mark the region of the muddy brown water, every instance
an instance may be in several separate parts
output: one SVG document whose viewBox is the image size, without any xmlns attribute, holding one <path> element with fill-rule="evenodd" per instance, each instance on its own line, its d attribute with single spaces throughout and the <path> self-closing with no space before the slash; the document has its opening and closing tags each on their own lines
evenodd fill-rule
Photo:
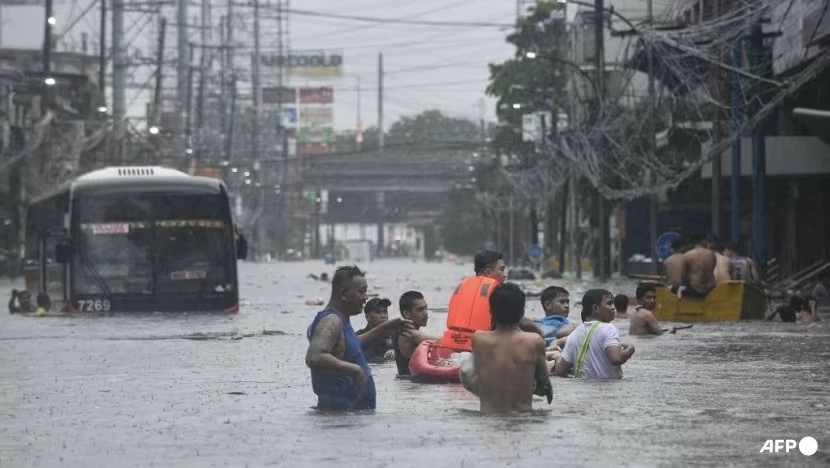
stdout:
<svg viewBox="0 0 830 468">
<path fill-rule="evenodd" d="M 242 312 L 235 316 L 190 314 L 41 319 L 0 314 L 0 466 L 418 466 L 530 466 L 542 463 L 575 466 L 781 466 L 827 466 L 830 462 L 830 322 L 795 324 L 753 322 L 700 324 L 672 335 L 652 339 L 627 337 L 627 320 L 616 320 L 624 340 L 637 346 L 622 381 L 606 382 L 554 379 L 554 400 L 551 406 L 538 397 L 531 415 L 492 417 L 478 415 L 478 400 L 458 385 L 424 385 L 396 378 L 393 362 L 374 366 L 379 408 L 372 414 L 322 415 L 312 409 L 316 401 L 304 361 L 306 328 L 319 307 L 305 305 L 306 299 L 327 298 L 330 286 L 306 278 L 306 274 L 332 270 L 320 262 L 241 265 Z M 432 307 L 444 308 L 456 283 L 473 268 L 469 265 L 413 263 L 405 259 L 366 263 L 371 291 L 394 301 L 407 289 L 421 289 Z M 819 451 L 809 458 L 796 451 L 775 454 L 759 453 L 767 439 L 800 439 L 808 435 L 818 440 Z M 432 312 L 428 329 L 437 333 L 443 329 L 445 314 Z M 607 286 L 614 292 L 633 293 L 634 283 L 620 280 Z M 576 297 L 592 285 L 587 282 L 563 281 Z M 528 315 L 541 315 L 538 299 L 528 299 Z M 12 283 L 0 282 L 4 306 Z M 352 324 L 363 327 L 363 316 L 357 316 Z"/>
</svg>

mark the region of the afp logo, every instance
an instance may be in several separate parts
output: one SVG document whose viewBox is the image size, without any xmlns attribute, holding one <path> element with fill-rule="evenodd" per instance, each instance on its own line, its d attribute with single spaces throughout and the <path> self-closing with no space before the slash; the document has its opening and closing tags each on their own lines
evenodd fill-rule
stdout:
<svg viewBox="0 0 830 468">
<path fill-rule="evenodd" d="M 773 439 L 767 440 L 761 448 L 760 453 L 776 453 L 783 452 L 788 453 L 797 447 L 802 454 L 808 456 L 815 454 L 818 448 L 817 441 L 812 437 L 805 437 L 797 442 L 791 439 Z"/>
</svg>

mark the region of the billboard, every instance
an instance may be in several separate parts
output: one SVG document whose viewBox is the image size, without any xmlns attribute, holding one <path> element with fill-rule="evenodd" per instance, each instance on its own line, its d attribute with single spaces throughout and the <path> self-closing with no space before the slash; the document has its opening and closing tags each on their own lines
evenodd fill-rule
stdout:
<svg viewBox="0 0 830 468">
<path fill-rule="evenodd" d="M 303 107 L 301 110 L 301 121 L 300 126 L 304 128 L 332 127 L 334 119 L 333 107 L 327 106 L 325 107 Z"/>
<path fill-rule="evenodd" d="M 325 128 L 300 128 L 297 132 L 297 141 L 298 145 L 303 145 L 313 143 L 329 145 L 333 145 L 334 141 L 334 130 L 330 127 Z"/>
<path fill-rule="evenodd" d="M 343 63 L 343 53 L 327 51 L 296 51 L 288 55 L 268 54 L 263 54 L 260 59 L 261 65 L 267 68 L 285 68 L 290 76 L 313 78 L 340 77 L 343 73 L 342 67 Z"/>
<path fill-rule="evenodd" d="M 295 104 L 297 97 L 297 92 L 296 88 L 282 87 L 262 87 L 262 101 L 266 104 L 277 104 L 281 103 L 286 104 Z"/>
<path fill-rule="evenodd" d="M 301 88 L 299 92 L 299 102 L 302 104 L 332 104 L 334 100 L 333 96 L 335 91 L 330 87 L 316 87 L 314 88 Z"/>
</svg>

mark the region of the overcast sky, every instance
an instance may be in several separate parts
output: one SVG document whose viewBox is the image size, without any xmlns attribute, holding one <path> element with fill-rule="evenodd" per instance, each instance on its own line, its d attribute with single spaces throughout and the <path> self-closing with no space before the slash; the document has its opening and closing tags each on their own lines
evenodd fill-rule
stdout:
<svg viewBox="0 0 830 468">
<path fill-rule="evenodd" d="M 510 56 L 513 50 L 505 42 L 506 31 L 498 28 L 421 26 L 394 23 L 380 24 L 296 15 L 290 16 L 290 43 L 292 49 L 323 49 L 342 52 L 344 56 L 344 77 L 330 82 L 336 89 L 335 123 L 339 129 L 354 129 L 357 121 L 357 82 L 359 77 L 362 89 L 362 118 L 365 128 L 377 124 L 377 54 L 384 52 L 385 80 L 385 121 L 387 126 L 401 116 L 436 107 L 451 115 L 479 119 L 488 73 L 487 63 L 502 61 Z M 436 21 L 513 23 L 517 6 L 515 0 L 371 0 L 293 0 L 291 8 L 329 13 L 397 19 L 401 18 Z M 41 48 L 43 34 L 43 7 L 4 7 L 3 12 L 3 47 Z M 80 33 L 87 32 L 93 49 L 98 35 L 99 11 L 95 6 L 83 17 L 79 16 L 93 0 L 57 0 L 55 10 L 59 32 L 75 18 L 80 18 L 58 49 L 69 48 L 71 41 L 79 51 Z M 153 56 L 156 30 L 154 21 L 130 44 L 131 56 L 139 48 L 146 57 Z M 144 115 L 144 103 L 150 96 L 149 89 L 134 99 L 135 91 L 128 92 L 129 112 L 134 116 Z M 275 47 L 275 23 L 263 19 L 262 48 Z M 135 12 L 124 20 L 128 28 L 137 25 L 131 33 L 140 31 L 142 21 Z M 210 0 L 214 6 L 213 19 L 217 24 L 226 2 L 219 0 Z M 145 81 L 153 67 L 130 71 L 136 81 Z M 494 120 L 493 101 L 488 98 L 484 107 L 485 119 Z M 175 50 L 175 32 L 171 26 L 167 37 L 170 50 Z M 189 17 L 195 18 L 199 12 L 194 1 L 190 7 Z M 245 7 L 237 7 L 237 12 L 250 18 Z M 168 22 L 174 23 L 173 10 L 168 12 Z M 176 71 L 170 68 L 168 75 L 171 79 Z M 198 39 L 194 30 L 193 39 Z"/>
</svg>

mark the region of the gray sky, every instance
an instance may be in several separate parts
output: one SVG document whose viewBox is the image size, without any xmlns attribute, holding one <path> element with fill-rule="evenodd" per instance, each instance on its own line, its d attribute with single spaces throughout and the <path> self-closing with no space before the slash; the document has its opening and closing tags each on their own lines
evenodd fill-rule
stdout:
<svg viewBox="0 0 830 468">
<path fill-rule="evenodd" d="M 387 127 L 401 116 L 436 107 L 451 115 L 478 119 L 488 75 L 487 63 L 502 61 L 512 55 L 512 48 L 504 41 L 507 31 L 496 28 L 421 26 L 392 23 L 379 24 L 337 19 L 291 15 L 290 28 L 291 49 L 327 49 L 343 52 L 345 76 L 329 83 L 335 87 L 335 124 L 340 129 L 355 129 L 357 116 L 357 78 L 362 82 L 362 118 L 365 128 L 377 124 L 377 53 L 384 52 L 385 80 L 385 120 Z M 424 0 L 417 2 L 406 0 L 293 0 L 291 8 L 329 13 L 397 19 L 401 18 L 435 21 L 512 23 L 515 18 L 516 0 Z M 41 48 L 43 34 L 43 7 L 4 7 L 3 12 L 3 47 Z M 138 13 L 132 13 L 124 20 L 131 33 L 141 33 L 129 44 L 131 56 L 137 48 L 146 56 L 153 56 L 156 30 L 154 22 L 145 27 Z M 99 10 L 95 6 L 77 24 L 58 47 L 60 51 L 74 46 L 79 51 L 81 33 L 88 33 L 93 51 L 97 48 Z M 86 8 L 93 0 L 57 0 L 55 10 L 59 32 Z M 150 97 L 149 88 L 138 95 L 132 90 L 128 91 L 129 113 L 134 116 L 143 116 L 145 101 Z M 275 21 L 262 20 L 262 48 L 274 46 Z M 151 67 L 130 70 L 136 82 L 145 82 L 153 71 Z M 227 2 L 211 0 L 213 21 L 217 24 Z M 484 109 L 487 120 L 495 119 L 492 99 L 487 99 Z M 171 49 L 175 46 L 175 30 L 171 26 L 168 30 L 167 42 Z M 199 15 L 198 2 L 192 2 L 188 16 L 195 19 Z M 168 22 L 174 23 L 174 10 L 167 10 Z M 171 67 L 167 73 L 174 80 L 175 69 Z M 192 39 L 198 40 L 197 31 L 192 31 Z M 243 7 L 236 7 L 239 12 L 251 11 Z"/>
</svg>

